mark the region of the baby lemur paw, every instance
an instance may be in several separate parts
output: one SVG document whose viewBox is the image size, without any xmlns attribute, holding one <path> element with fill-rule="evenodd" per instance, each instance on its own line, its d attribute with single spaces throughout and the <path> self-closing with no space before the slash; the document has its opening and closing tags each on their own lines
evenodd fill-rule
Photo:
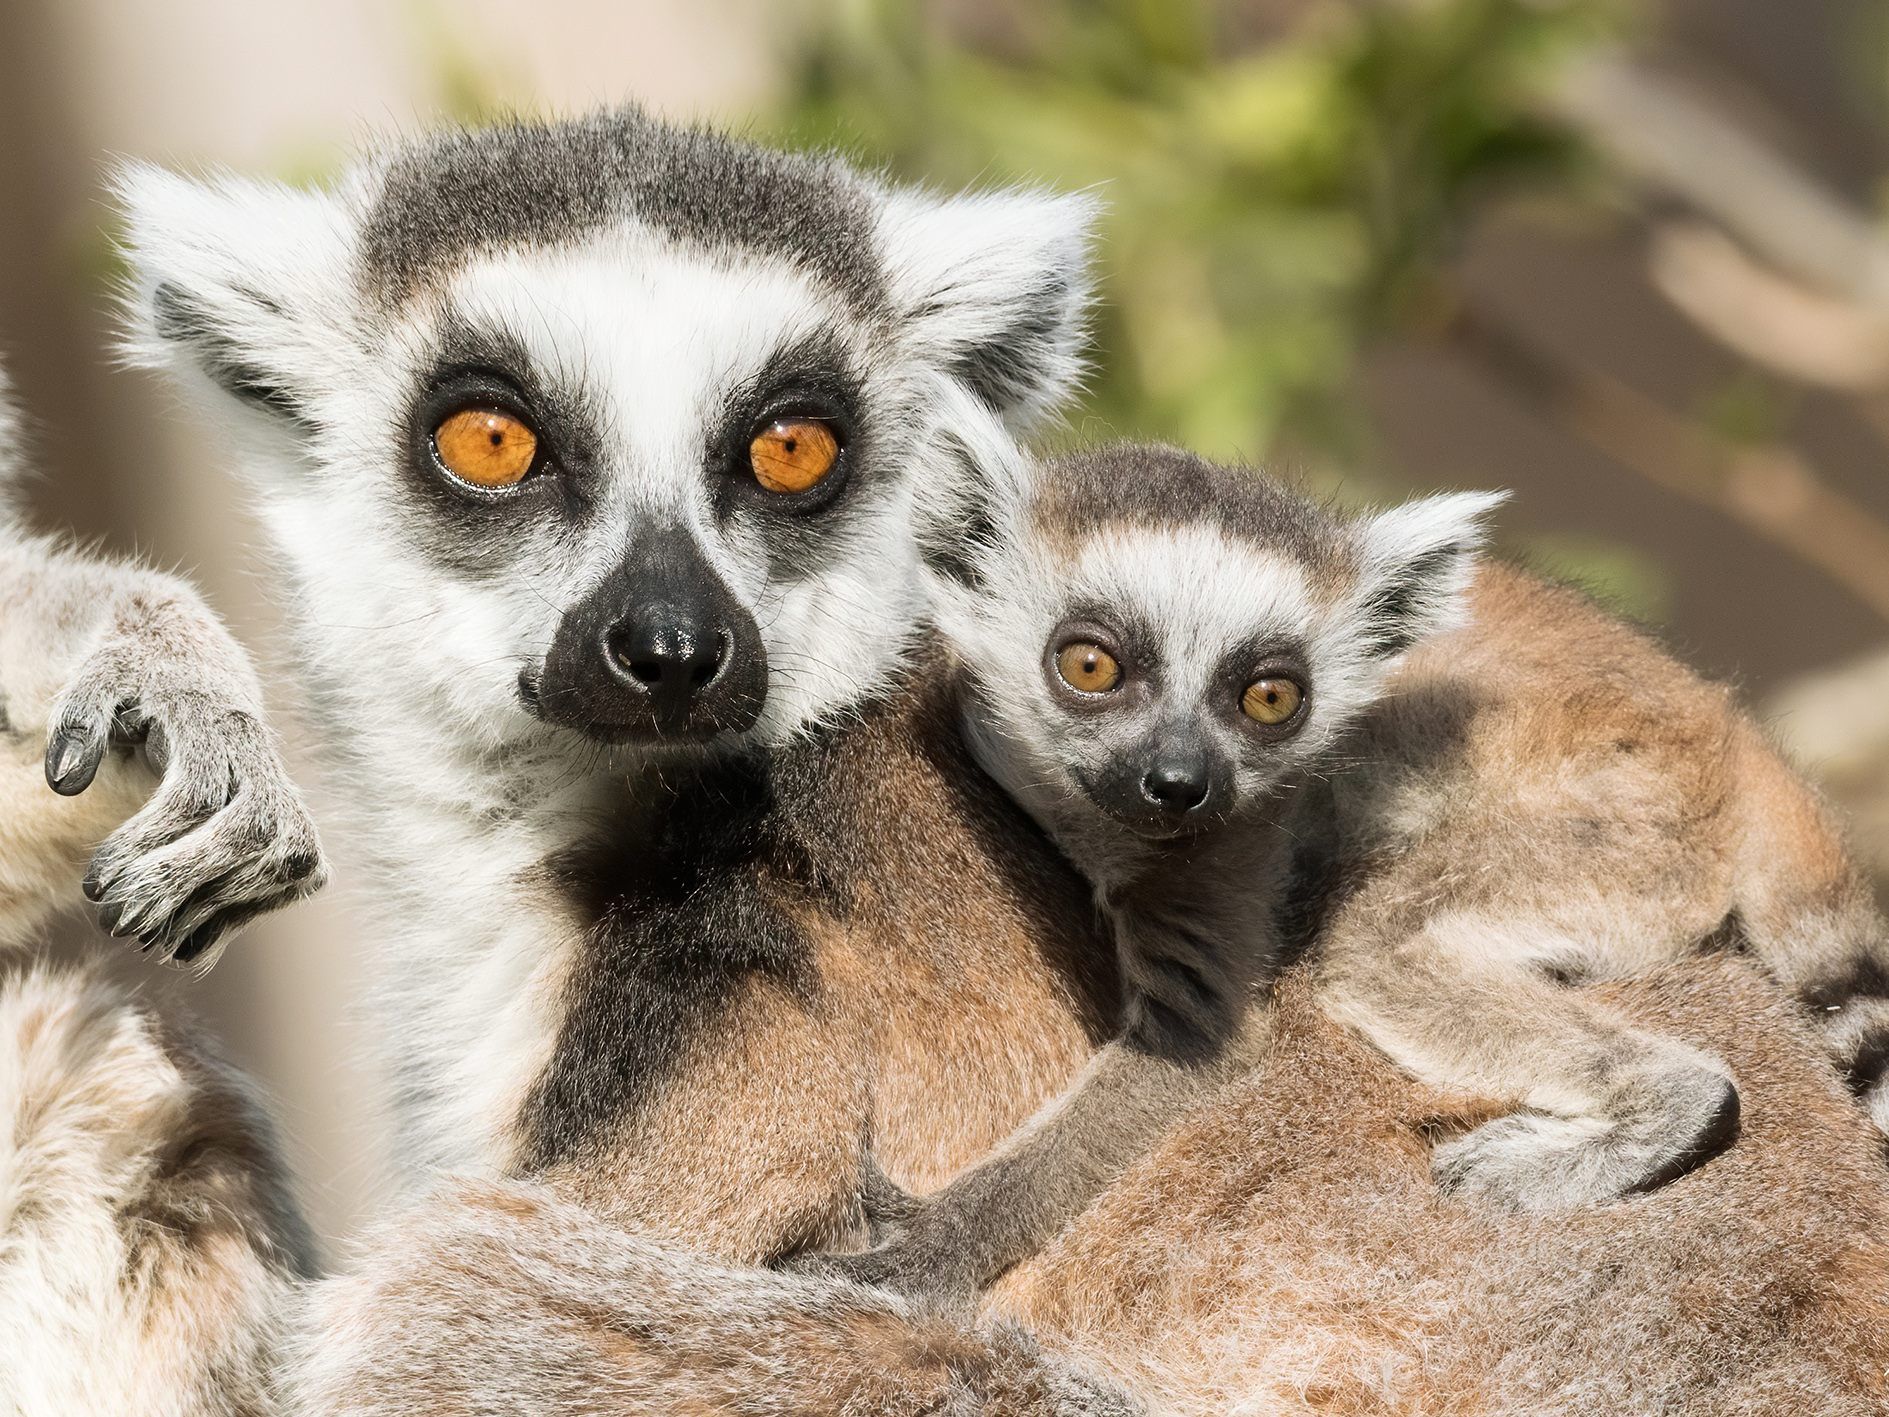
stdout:
<svg viewBox="0 0 1889 1417">
<path fill-rule="evenodd" d="M 785 1267 L 795 1272 L 841 1279 L 893 1293 L 931 1311 L 964 1313 L 973 1306 L 981 1287 L 967 1264 L 968 1250 L 946 1226 L 938 1223 L 923 1201 L 915 1201 L 902 1219 L 881 1231 L 885 1238 L 864 1252 L 807 1254 L 787 1261 Z"/>
<path fill-rule="evenodd" d="M 168 600 L 122 619 L 55 703 L 46 753 L 46 776 L 53 790 L 69 796 L 88 788 L 109 750 L 122 746 L 142 753 L 161 781 L 147 804 L 96 850 L 82 885 L 106 931 L 132 939 L 161 962 L 208 967 L 231 934 L 250 919 L 318 890 L 327 875 L 317 831 L 260 715 L 259 694 L 241 652 L 204 608 L 190 601 Z"/>
<path fill-rule="evenodd" d="M 1889 997 L 1867 996 L 1846 1000 L 1840 1007 L 1826 1009 L 1821 1020 L 1831 1046 L 1832 1055 L 1846 1082 L 1880 1131 L 1889 1135 Z"/>
<path fill-rule="evenodd" d="M 1702 1068 L 1662 1075 L 1655 1095 L 1639 1107 L 1611 1116 L 1562 1117 L 1536 1113 L 1520 1113 L 1496 1119 L 1437 1149 L 1432 1171 L 1441 1189 L 1465 1200 L 1510 1212 L 1549 1213 L 1608 1202 L 1658 1187 L 1690 1171 L 1729 1145 L 1739 1133 L 1739 1098 L 1735 1086 L 1720 1073 Z"/>
</svg>

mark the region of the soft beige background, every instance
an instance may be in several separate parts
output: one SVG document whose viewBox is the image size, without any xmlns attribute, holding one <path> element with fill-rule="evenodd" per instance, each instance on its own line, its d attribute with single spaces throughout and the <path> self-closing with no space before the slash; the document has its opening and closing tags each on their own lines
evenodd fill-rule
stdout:
<svg viewBox="0 0 1889 1417">
<path fill-rule="evenodd" d="M 766 106 L 778 56 L 800 10 L 762 0 L 539 0 L 535 3 L 305 0 L 0 0 L 9 74 L 0 89 L 0 346 L 39 428 L 40 520 L 191 571 L 259 654 L 280 652 L 267 599 L 269 564 L 240 508 L 213 434 L 174 409 L 152 380 L 110 367 L 101 178 L 110 153 L 289 174 L 328 165 L 359 134 L 414 126 L 451 101 L 454 76 L 472 71 L 523 106 L 570 109 L 631 95 L 670 113 L 740 120 Z M 1371 357 L 1359 385 L 1384 433 L 1383 465 L 1409 485 L 1509 485 L 1519 490 L 1504 525 L 1532 545 L 1625 546 L 1660 567 L 1671 584 L 1665 618 L 1676 645 L 1716 673 L 1738 675 L 1761 697 L 1805 674 L 1881 650 L 1886 626 L 1829 582 L 1721 516 L 1675 499 L 1523 410 L 1473 370 L 1423 349 L 1388 346 Z M 375 934 L 371 914 L 350 898 L 346 845 L 329 835 L 343 874 L 327 896 L 251 930 L 204 986 L 185 991 L 130 962 L 127 974 L 187 997 L 277 1096 L 318 1228 L 339 1236 L 365 1211 L 379 1173 L 373 1088 L 349 1014 Z M 1685 408 L 1737 366 L 1648 285 L 1641 231 L 1554 231 L 1496 221 L 1477 231 L 1462 259 L 1462 279 L 1536 340 Z M 1651 0 L 1664 60 L 1706 86 L 1726 79 L 1749 123 L 1849 200 L 1871 206 L 1889 160 L 1882 123 L 1850 103 L 1833 57 L 1872 0 Z M 1889 758 L 1889 668 L 1792 701 L 1819 764 L 1868 785 Z M 1808 399 L 1797 417 L 1802 439 L 1836 483 L 1889 517 L 1882 439 L 1832 399 Z M 1873 839 L 1889 862 L 1889 794 L 1877 793 Z M 1248 0 L 1259 24 L 1296 10 L 1306 0 Z M 959 17 L 1005 0 L 935 0 Z M 1867 719 L 1882 729 L 1866 743 L 1854 730 Z"/>
</svg>

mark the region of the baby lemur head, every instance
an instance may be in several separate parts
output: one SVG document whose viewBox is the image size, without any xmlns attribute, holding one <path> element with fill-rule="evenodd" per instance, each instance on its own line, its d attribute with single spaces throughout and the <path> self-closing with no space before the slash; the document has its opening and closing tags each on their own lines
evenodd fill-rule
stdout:
<svg viewBox="0 0 1889 1417">
<path fill-rule="evenodd" d="M 831 158 L 783 154 L 625 111 L 433 136 L 370 158 L 327 191 L 224 178 L 200 182 L 142 166 L 125 173 L 134 353 L 208 389 L 262 488 L 267 525 L 287 554 L 301 617 L 357 732 L 397 714 L 498 764 L 566 742 L 588 763 L 599 743 L 632 750 L 779 740 L 871 693 L 892 671 L 923 610 L 909 510 L 914 481 L 942 461 L 966 462 L 1058 404 L 1078 371 L 1088 205 L 1081 200 L 1019 191 L 952 198 L 892 188 Z"/>
<path fill-rule="evenodd" d="M 1104 837 L 1127 831 L 1143 841 L 1180 837 L 1258 809 L 1322 759 L 1343 729 L 1379 695 L 1388 668 L 1413 644 L 1457 623 L 1492 494 L 1440 495 L 1374 514 L 1347 517 L 1250 469 L 1227 467 L 1166 447 L 1114 446 L 1039 464 L 1010 460 L 1006 479 L 939 502 L 939 522 L 978 527 L 970 554 L 953 554 L 945 543 L 931 559 L 939 625 L 968 681 L 968 723 L 982 762 L 1061 837 L 1090 827 Z"/>
</svg>

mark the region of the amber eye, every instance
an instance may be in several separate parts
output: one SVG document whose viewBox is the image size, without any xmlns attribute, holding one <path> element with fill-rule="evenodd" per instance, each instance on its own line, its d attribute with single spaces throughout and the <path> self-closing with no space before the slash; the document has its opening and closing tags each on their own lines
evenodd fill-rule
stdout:
<svg viewBox="0 0 1889 1417">
<path fill-rule="evenodd" d="M 1072 688 L 1083 693 L 1098 694 L 1110 692 L 1121 683 L 1122 668 L 1114 656 L 1097 644 L 1078 641 L 1065 646 L 1056 655 L 1056 664 L 1059 675 Z"/>
<path fill-rule="evenodd" d="M 492 408 L 468 407 L 449 415 L 434 429 L 433 442 L 439 462 L 453 477 L 478 488 L 501 489 L 518 484 L 531 470 L 537 457 L 538 439 L 532 428 L 517 416 Z"/>
<path fill-rule="evenodd" d="M 808 491 L 826 478 L 837 464 L 840 448 L 834 429 L 822 421 L 806 418 L 782 418 L 771 423 L 754 437 L 749 448 L 752 471 L 758 483 L 770 492 L 792 494 Z"/>
<path fill-rule="evenodd" d="M 1288 678 L 1269 677 L 1257 680 L 1244 690 L 1241 701 L 1241 707 L 1246 716 L 1263 725 L 1273 726 L 1285 723 L 1297 713 L 1303 698 L 1303 690 L 1299 684 Z"/>
</svg>

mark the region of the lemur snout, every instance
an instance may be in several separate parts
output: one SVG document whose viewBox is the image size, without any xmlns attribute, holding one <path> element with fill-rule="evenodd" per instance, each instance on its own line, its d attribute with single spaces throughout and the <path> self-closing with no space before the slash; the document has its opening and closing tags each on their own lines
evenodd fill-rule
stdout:
<svg viewBox="0 0 1889 1417">
<path fill-rule="evenodd" d="M 756 622 L 709 565 L 693 538 L 681 528 L 652 528 L 634 540 L 622 564 L 564 617 L 533 693 L 525 695 L 526 706 L 541 717 L 607 742 L 702 741 L 753 727 L 766 697 L 768 658 Z"/>
</svg>

